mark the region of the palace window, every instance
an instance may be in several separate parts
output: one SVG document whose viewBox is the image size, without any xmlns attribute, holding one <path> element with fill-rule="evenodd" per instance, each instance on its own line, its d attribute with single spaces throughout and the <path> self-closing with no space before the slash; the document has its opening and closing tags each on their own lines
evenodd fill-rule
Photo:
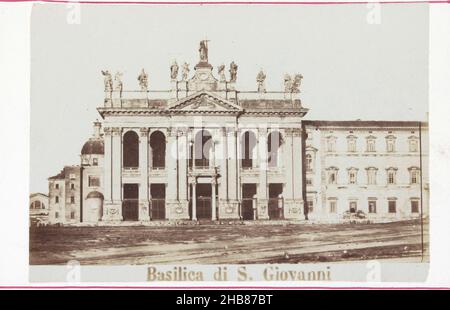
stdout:
<svg viewBox="0 0 450 310">
<path fill-rule="evenodd" d="M 59 189 L 59 184 L 57 182 L 55 185 L 55 189 Z"/>
<path fill-rule="evenodd" d="M 378 169 L 374 167 L 368 167 L 367 169 L 366 167 L 367 175 L 367 184 L 370 185 L 376 185 L 377 171 Z"/>
<path fill-rule="evenodd" d="M 337 184 L 337 177 L 338 169 L 335 167 L 331 167 L 327 169 L 328 171 L 328 184 Z"/>
<path fill-rule="evenodd" d="M 312 155 L 310 154 L 308 154 L 305 156 L 306 160 L 306 170 L 308 171 L 312 171 Z"/>
<path fill-rule="evenodd" d="M 415 199 L 411 200 L 411 213 L 419 213 L 419 201 L 420 200 Z"/>
<path fill-rule="evenodd" d="M 386 137 L 386 148 L 389 153 L 395 152 L 395 143 L 396 137 L 392 135 L 390 135 Z"/>
<path fill-rule="evenodd" d="M 75 203 L 75 198 L 76 197 L 72 196 L 70 198 L 70 203 L 73 204 Z"/>
<path fill-rule="evenodd" d="M 335 200 L 331 200 L 329 203 L 329 212 L 332 213 L 336 213 L 337 211 L 337 201 Z"/>
<path fill-rule="evenodd" d="M 375 146 L 376 138 L 377 137 L 371 136 L 370 136 L 366 138 L 366 151 L 369 152 L 375 152 L 376 150 Z"/>
<path fill-rule="evenodd" d="M 396 184 L 396 174 L 397 168 L 389 167 L 391 168 L 386 169 L 387 171 L 387 184 Z"/>
<path fill-rule="evenodd" d="M 327 138 L 327 152 L 335 152 L 336 150 L 336 137 L 332 136 L 331 136 Z"/>
<path fill-rule="evenodd" d="M 55 196 L 55 203 L 59 203 L 59 196 Z"/>
<path fill-rule="evenodd" d="M 356 168 L 348 168 L 348 183 L 351 184 L 356 184 L 357 182 L 357 177 L 358 169 Z"/>
<path fill-rule="evenodd" d="M 55 217 L 56 219 L 59 218 L 59 213 L 57 212 L 55 212 Z"/>
<path fill-rule="evenodd" d="M 350 152 L 356 152 L 356 141 L 357 137 L 352 135 L 347 137 L 347 151 Z"/>
<path fill-rule="evenodd" d="M 75 213 L 73 210 L 70 214 L 70 219 L 75 219 Z"/>
<path fill-rule="evenodd" d="M 412 167 L 408 169 L 410 173 L 410 184 L 417 184 L 419 183 L 419 179 L 420 175 L 419 172 L 419 168 L 415 167 Z"/>
<path fill-rule="evenodd" d="M 75 189 L 75 185 L 76 184 L 72 183 L 70 185 L 71 190 L 74 190 Z"/>
<path fill-rule="evenodd" d="M 89 176 L 88 179 L 88 186 L 91 187 L 99 187 L 100 185 L 100 178 L 97 176 Z"/>
<path fill-rule="evenodd" d="M 391 213 L 396 213 L 396 201 L 395 199 L 391 199 L 389 200 L 388 201 L 388 212 Z"/>
<path fill-rule="evenodd" d="M 376 200 L 369 200 L 368 203 L 368 212 L 371 213 L 376 213 Z"/>
<path fill-rule="evenodd" d="M 306 184 L 308 185 L 312 185 L 313 183 L 311 178 L 307 178 L 306 180 Z"/>
<path fill-rule="evenodd" d="M 409 152 L 418 152 L 418 138 L 414 136 L 412 136 L 408 138 L 409 146 Z"/>
</svg>

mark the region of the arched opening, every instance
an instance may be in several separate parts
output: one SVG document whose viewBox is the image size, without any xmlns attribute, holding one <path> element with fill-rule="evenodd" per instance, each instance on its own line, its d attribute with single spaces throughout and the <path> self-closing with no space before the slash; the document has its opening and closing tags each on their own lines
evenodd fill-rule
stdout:
<svg viewBox="0 0 450 310">
<path fill-rule="evenodd" d="M 165 167 L 166 146 L 166 142 L 165 135 L 160 131 L 156 131 L 151 134 L 150 139 L 151 154 L 152 166 L 153 169 L 164 169 Z"/>
<path fill-rule="evenodd" d="M 129 131 L 124 134 L 123 139 L 123 167 L 126 168 L 137 168 L 139 165 L 139 138 L 137 133 L 133 131 Z"/>
<path fill-rule="evenodd" d="M 255 134 L 251 131 L 245 131 L 242 137 L 241 144 L 241 164 L 242 168 L 252 168 L 253 166 L 253 159 L 255 158 L 254 154 L 256 143 L 256 138 Z"/>
<path fill-rule="evenodd" d="M 30 206 L 30 209 L 45 209 L 45 207 L 43 203 L 42 204 L 39 200 L 35 200 L 37 201 L 32 202 Z"/>
<path fill-rule="evenodd" d="M 275 132 L 271 132 L 268 136 L 268 166 L 271 167 L 277 167 L 279 162 L 279 154 L 280 148 L 283 142 L 282 134 L 277 131 L 273 131 Z"/>
<path fill-rule="evenodd" d="M 209 167 L 212 153 L 213 143 L 212 137 L 208 130 L 200 130 L 195 136 L 193 148 L 195 167 L 201 168 L 205 168 Z"/>
</svg>

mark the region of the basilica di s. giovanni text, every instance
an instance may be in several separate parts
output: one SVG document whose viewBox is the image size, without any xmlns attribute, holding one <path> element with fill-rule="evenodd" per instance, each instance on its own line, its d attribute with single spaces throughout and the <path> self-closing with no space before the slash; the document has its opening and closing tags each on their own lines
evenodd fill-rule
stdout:
<svg viewBox="0 0 450 310">
<path fill-rule="evenodd" d="M 236 89 L 239 67 L 234 61 L 228 66 L 221 65 L 215 70 L 208 60 L 208 41 L 200 41 L 199 61 L 191 71 L 187 63 L 181 64 L 173 63 L 169 70 L 171 87 L 168 91 L 151 90 L 145 69 L 138 73 L 135 90 L 124 90 L 120 73 L 113 75 L 108 71 L 102 71 L 105 83 L 105 98 L 98 108 L 102 121 L 95 121 L 93 136 L 81 147 L 81 165 L 66 167 L 58 174 L 49 178 L 48 213 L 50 223 L 75 224 L 115 224 L 123 222 L 200 221 L 242 220 L 247 221 L 282 220 L 338 222 L 348 219 L 382 221 L 409 219 L 428 215 L 428 123 L 408 121 L 341 121 L 303 120 L 309 109 L 300 101 L 301 74 L 287 74 L 283 77 L 285 88 L 276 92 L 265 89 L 265 71 L 257 72 L 255 90 L 243 91 Z"/>
</svg>

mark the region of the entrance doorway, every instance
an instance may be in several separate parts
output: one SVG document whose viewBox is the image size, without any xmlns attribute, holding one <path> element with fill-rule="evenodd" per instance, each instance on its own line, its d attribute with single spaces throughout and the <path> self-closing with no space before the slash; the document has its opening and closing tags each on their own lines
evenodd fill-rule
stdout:
<svg viewBox="0 0 450 310">
<path fill-rule="evenodd" d="M 253 197 L 256 195 L 256 184 L 243 184 L 242 187 L 242 207 L 241 211 L 242 219 L 245 220 L 252 220 L 256 219 L 256 215 L 255 211 L 253 207 L 256 202 L 256 198 Z"/>
<path fill-rule="evenodd" d="M 196 207 L 196 211 L 197 219 L 209 219 L 209 221 L 212 217 L 212 213 L 211 200 L 212 191 L 211 184 L 197 184 L 196 191 L 197 195 L 196 200 L 197 205 Z"/>
<path fill-rule="evenodd" d="M 165 218 L 165 197 L 166 185 L 164 184 L 152 184 L 150 185 L 151 199 L 151 219 L 154 220 L 164 220 Z"/>
<path fill-rule="evenodd" d="M 283 218 L 283 199 L 281 195 L 283 191 L 283 184 L 279 183 L 271 183 L 273 184 L 269 184 L 269 196 L 268 211 L 269 219 L 279 219 Z"/>
<path fill-rule="evenodd" d="M 122 215 L 124 221 L 138 221 L 139 214 L 138 210 L 139 206 L 138 194 L 139 190 L 138 184 L 124 184 L 123 190 L 124 192 L 124 198 L 122 204 Z"/>
</svg>

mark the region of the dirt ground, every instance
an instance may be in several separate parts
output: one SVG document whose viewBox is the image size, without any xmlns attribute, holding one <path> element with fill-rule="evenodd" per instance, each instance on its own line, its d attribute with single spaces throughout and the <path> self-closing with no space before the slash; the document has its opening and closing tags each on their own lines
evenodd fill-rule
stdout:
<svg viewBox="0 0 450 310">
<path fill-rule="evenodd" d="M 428 223 L 424 223 L 424 256 L 422 254 L 420 221 L 404 221 L 400 222 L 375 224 L 290 224 L 266 225 L 211 225 L 161 226 L 157 227 L 141 226 L 128 227 L 124 226 L 114 227 L 43 227 L 30 229 L 30 265 L 41 265 L 65 264 L 70 260 L 78 260 L 82 265 L 169 264 L 238 264 L 330 262 L 381 259 L 414 262 L 428 261 Z"/>
</svg>

